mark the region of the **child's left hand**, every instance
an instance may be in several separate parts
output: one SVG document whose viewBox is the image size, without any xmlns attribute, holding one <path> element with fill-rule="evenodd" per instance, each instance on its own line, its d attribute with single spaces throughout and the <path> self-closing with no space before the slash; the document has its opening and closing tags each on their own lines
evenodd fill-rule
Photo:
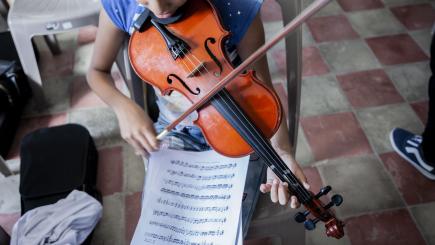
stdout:
<svg viewBox="0 0 435 245">
<path fill-rule="evenodd" d="M 290 196 L 290 192 L 288 188 L 288 184 L 280 181 L 278 177 L 277 177 L 269 167 L 267 170 L 267 182 L 260 185 L 260 192 L 265 193 L 270 192 L 271 201 L 275 203 L 279 201 L 280 205 L 287 205 L 290 200 L 290 208 L 297 208 L 301 205 L 295 196 Z M 300 181 L 306 189 L 309 189 L 310 187 L 304 174 L 301 167 L 299 165 L 291 156 L 286 154 L 286 155 L 282 156 L 281 155 L 282 159 L 287 165 L 293 173 Z"/>
</svg>

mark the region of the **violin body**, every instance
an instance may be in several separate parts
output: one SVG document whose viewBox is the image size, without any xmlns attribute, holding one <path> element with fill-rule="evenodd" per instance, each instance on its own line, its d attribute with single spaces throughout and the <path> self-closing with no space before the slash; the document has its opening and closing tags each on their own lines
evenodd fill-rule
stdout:
<svg viewBox="0 0 435 245">
<path fill-rule="evenodd" d="M 147 28 L 141 32 L 135 31 L 130 39 L 129 50 L 129 55 L 133 68 L 140 78 L 158 88 L 163 95 L 169 95 L 174 90 L 180 93 L 193 103 L 200 99 L 210 88 L 233 69 L 223 49 L 225 40 L 229 37 L 229 33 L 221 27 L 218 15 L 207 1 L 187 1 L 182 19 L 166 26 L 174 34 L 181 37 L 190 47 L 184 60 L 180 59 L 174 60 L 168 51 L 166 43 L 156 28 Z M 264 134 L 268 138 L 272 137 L 279 127 L 282 115 L 282 111 L 278 96 L 269 88 L 257 79 L 253 70 L 243 74 L 241 74 L 226 87 L 226 89 L 251 120 Z M 198 119 L 194 122 L 202 131 L 209 144 L 220 154 L 231 157 L 238 157 L 250 154 L 254 151 L 212 105 L 208 104 L 198 111 Z M 196 69 L 198 70 L 195 74 L 191 75 Z"/>
</svg>

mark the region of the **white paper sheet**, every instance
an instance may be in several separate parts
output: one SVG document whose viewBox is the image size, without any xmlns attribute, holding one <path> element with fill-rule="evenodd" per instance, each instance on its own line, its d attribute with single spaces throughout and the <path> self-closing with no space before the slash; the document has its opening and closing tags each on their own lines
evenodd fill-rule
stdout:
<svg viewBox="0 0 435 245">
<path fill-rule="evenodd" d="M 144 192 L 141 215 L 134 235 L 131 244 L 136 245 L 151 244 L 216 245 L 240 244 L 241 224 L 241 203 L 249 159 L 249 156 L 241 158 L 230 158 L 222 156 L 213 151 L 199 152 L 191 152 L 167 150 L 161 150 L 150 157 Z"/>
</svg>

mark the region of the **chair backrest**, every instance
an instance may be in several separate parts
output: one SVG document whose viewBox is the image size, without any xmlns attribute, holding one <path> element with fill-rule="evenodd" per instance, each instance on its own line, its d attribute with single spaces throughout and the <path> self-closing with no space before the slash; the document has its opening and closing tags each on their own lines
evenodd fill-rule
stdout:
<svg viewBox="0 0 435 245">
<path fill-rule="evenodd" d="M 285 42 L 286 50 L 287 85 L 288 109 L 288 117 L 289 137 L 294 155 L 296 151 L 299 122 L 300 104 L 301 84 L 302 62 L 302 28 L 298 28 L 296 31 L 286 38 Z M 283 19 L 283 24 L 285 25 L 291 21 L 297 15 L 301 12 L 302 4 L 301 0 L 290 1 L 288 0 L 276 0 L 281 7 Z"/>
</svg>

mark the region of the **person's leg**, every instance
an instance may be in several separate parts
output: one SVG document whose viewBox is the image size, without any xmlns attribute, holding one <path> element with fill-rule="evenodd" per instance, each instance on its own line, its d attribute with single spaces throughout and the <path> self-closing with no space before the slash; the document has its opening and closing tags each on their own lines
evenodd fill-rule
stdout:
<svg viewBox="0 0 435 245">
<path fill-rule="evenodd" d="M 429 80 L 429 105 L 428 120 L 422 136 L 417 135 L 404 129 L 397 128 L 393 129 L 390 135 L 390 140 L 393 147 L 396 152 L 410 163 L 421 173 L 426 177 L 432 180 L 435 180 L 435 155 L 434 151 L 435 143 L 435 92 L 435 34 L 432 38 L 431 49 L 431 58 L 430 65 L 432 74 Z"/>
<path fill-rule="evenodd" d="M 435 167 L 435 151 L 434 153 L 435 147 L 435 34 L 432 38 L 431 49 L 431 56 L 430 65 L 432 73 L 431 77 L 429 81 L 429 87 L 428 91 L 429 97 L 429 106 L 428 119 L 426 125 L 425 130 L 422 135 L 423 137 L 423 141 L 421 146 L 425 160 Z"/>
</svg>

